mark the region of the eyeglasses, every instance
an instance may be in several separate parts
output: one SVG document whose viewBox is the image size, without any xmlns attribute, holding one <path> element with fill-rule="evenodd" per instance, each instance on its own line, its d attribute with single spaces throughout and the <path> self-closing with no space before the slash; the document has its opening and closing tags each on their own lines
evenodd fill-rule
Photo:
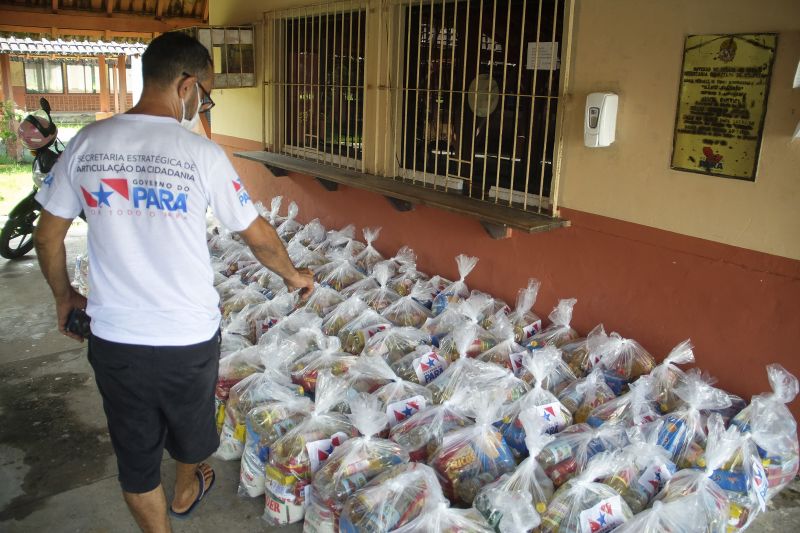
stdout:
<svg viewBox="0 0 800 533">
<path fill-rule="evenodd" d="M 197 84 L 202 93 L 202 96 L 200 104 L 199 112 L 204 113 L 209 111 L 215 106 L 215 102 L 212 99 L 208 91 L 203 86 L 199 81 L 199 78 L 185 72 L 183 74 L 184 77 L 195 77 L 198 79 Z"/>
</svg>

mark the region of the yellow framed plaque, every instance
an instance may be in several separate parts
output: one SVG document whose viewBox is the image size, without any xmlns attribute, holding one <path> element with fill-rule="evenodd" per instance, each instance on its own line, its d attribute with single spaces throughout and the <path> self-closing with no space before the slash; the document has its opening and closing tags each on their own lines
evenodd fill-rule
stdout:
<svg viewBox="0 0 800 533">
<path fill-rule="evenodd" d="M 686 37 L 675 127 L 671 165 L 672 169 L 755 182 L 772 67 L 777 43 L 777 34 L 769 33 L 723 35 L 691 35 Z"/>
</svg>

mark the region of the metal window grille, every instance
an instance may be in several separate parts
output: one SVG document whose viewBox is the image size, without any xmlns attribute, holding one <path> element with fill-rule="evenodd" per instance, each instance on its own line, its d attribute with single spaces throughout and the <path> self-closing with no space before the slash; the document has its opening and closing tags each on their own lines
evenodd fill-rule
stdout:
<svg viewBox="0 0 800 533">
<path fill-rule="evenodd" d="M 363 144 L 366 13 L 365 3 L 344 2 L 288 10 L 269 14 L 274 21 L 275 38 L 280 47 L 279 57 L 273 68 L 274 81 L 270 82 L 277 92 L 278 112 L 282 114 L 278 128 L 281 137 L 280 150 L 284 154 L 362 171 Z"/>
</svg>

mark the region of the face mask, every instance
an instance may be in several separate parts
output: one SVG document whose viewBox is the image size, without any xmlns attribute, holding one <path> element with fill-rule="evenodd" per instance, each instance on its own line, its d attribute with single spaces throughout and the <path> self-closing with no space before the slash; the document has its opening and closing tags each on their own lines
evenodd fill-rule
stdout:
<svg viewBox="0 0 800 533">
<path fill-rule="evenodd" d="M 199 97 L 199 88 L 196 83 L 196 89 L 198 96 L 198 100 L 197 107 L 196 111 L 194 115 L 191 119 L 186 119 L 186 105 L 184 100 L 181 100 L 182 108 L 182 114 L 181 125 L 188 130 L 194 131 L 200 119 L 199 111 L 201 106 L 201 101 Z"/>
</svg>

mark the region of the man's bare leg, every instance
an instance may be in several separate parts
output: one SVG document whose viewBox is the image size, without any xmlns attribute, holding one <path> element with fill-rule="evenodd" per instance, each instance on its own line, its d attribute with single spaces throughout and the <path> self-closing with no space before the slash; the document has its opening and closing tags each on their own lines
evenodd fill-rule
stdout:
<svg viewBox="0 0 800 533">
<path fill-rule="evenodd" d="M 163 488 L 160 484 L 156 489 L 145 493 L 130 493 L 123 491 L 124 498 L 130 510 L 141 530 L 146 533 L 168 533 L 171 531 L 167 513 L 166 501 Z"/>
<path fill-rule="evenodd" d="M 199 469 L 205 480 L 205 485 L 208 489 L 213 471 L 209 465 L 204 463 L 188 464 L 176 461 L 176 477 L 175 492 L 172 504 L 172 510 L 177 513 L 181 513 L 187 510 L 191 506 L 198 496 L 200 492 L 200 482 L 196 473 Z"/>
</svg>

